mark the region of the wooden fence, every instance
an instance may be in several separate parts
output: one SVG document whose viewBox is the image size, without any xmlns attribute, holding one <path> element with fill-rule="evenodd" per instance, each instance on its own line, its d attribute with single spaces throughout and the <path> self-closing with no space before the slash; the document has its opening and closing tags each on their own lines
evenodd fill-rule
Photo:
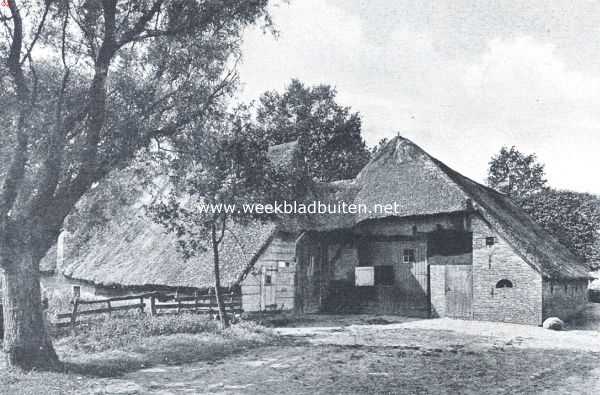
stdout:
<svg viewBox="0 0 600 395">
<path fill-rule="evenodd" d="M 215 294 L 196 294 L 192 296 L 179 295 L 178 293 L 170 294 L 156 292 L 136 295 L 89 300 L 81 299 L 76 295 L 71 302 L 72 308 L 70 312 L 60 313 L 55 315 L 53 324 L 58 327 L 74 326 L 81 322 L 78 318 L 85 316 L 104 314 L 110 315 L 114 312 L 137 310 L 141 313 L 148 313 L 154 316 L 163 312 L 170 313 L 179 313 L 186 310 L 201 314 L 211 314 L 218 315 L 218 307 Z M 231 314 L 242 313 L 241 298 L 233 292 L 227 292 L 222 295 L 226 313 Z M 90 306 L 95 307 L 90 309 L 84 306 Z"/>
</svg>

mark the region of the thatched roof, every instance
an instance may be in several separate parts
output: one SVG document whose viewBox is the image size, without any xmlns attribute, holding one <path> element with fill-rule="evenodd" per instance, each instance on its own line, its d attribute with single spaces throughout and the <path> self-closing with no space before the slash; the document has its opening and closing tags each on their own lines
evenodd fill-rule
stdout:
<svg viewBox="0 0 600 395">
<path fill-rule="evenodd" d="M 403 217 L 424 216 L 475 209 L 533 268 L 549 279 L 571 279 L 588 278 L 589 269 L 584 263 L 538 225 L 522 210 L 511 202 L 509 198 L 458 173 L 431 156 L 409 140 L 398 136 L 384 146 L 355 179 L 311 185 L 309 195 L 304 201 L 318 200 L 324 203 L 336 203 L 340 201 L 365 205 L 371 209 L 376 204 L 397 203 L 401 210 L 396 216 Z M 153 223 L 141 213 L 134 218 L 121 219 L 114 229 L 108 229 L 100 240 L 90 242 L 92 247 L 78 257 L 67 262 L 63 271 L 68 276 L 101 284 L 140 285 L 160 285 L 194 287 L 206 287 L 212 284 L 212 256 L 208 253 L 187 261 L 179 254 L 174 237 L 165 233 L 161 226 Z M 328 231 L 352 228 L 362 222 L 386 217 L 383 213 L 368 212 L 358 215 L 347 214 L 303 215 L 283 216 L 277 221 L 265 224 L 255 222 L 244 226 L 237 226 L 233 234 L 227 234 L 222 247 L 224 284 L 230 285 L 241 279 L 259 252 L 265 247 L 277 231 L 295 233 L 305 230 Z M 283 166 L 292 161 L 297 152 L 297 143 L 293 142 L 271 148 L 268 155 Z"/>
<path fill-rule="evenodd" d="M 208 250 L 201 255 L 185 260 L 177 246 L 177 241 L 174 235 L 165 233 L 163 226 L 152 222 L 143 212 L 132 218 L 128 218 L 124 226 L 116 224 L 89 242 L 85 252 L 75 259 L 68 260 L 61 269 L 64 275 L 72 278 L 89 281 L 100 285 L 145 286 L 157 285 L 162 286 L 204 288 L 214 285 L 212 251 Z M 256 221 L 247 225 L 233 225 L 230 232 L 227 232 L 220 248 L 222 279 L 223 287 L 236 284 L 274 232 L 276 226 L 272 223 L 263 224 Z"/>
<path fill-rule="evenodd" d="M 86 242 L 84 247 L 77 251 L 68 251 L 71 246 L 66 242 L 66 257 L 62 267 L 58 268 L 65 276 L 102 285 L 139 286 L 165 286 L 203 288 L 212 286 L 214 282 L 212 252 L 208 251 L 198 256 L 185 260 L 178 247 L 176 237 L 172 234 L 166 233 L 164 227 L 153 222 L 137 203 L 123 210 L 126 214 L 113 219 L 102 231 L 95 234 Z M 244 225 L 231 224 L 220 247 L 222 280 L 223 287 L 237 284 L 273 236 L 277 226 L 275 222 L 265 223 L 254 221 Z M 298 145 L 296 141 L 269 148 L 269 160 L 277 166 L 291 167 L 298 154 Z M 55 269 L 56 248 L 53 247 L 42 261 L 41 265 L 45 272 Z"/>
<path fill-rule="evenodd" d="M 464 211 L 473 207 L 499 234 L 504 237 L 526 261 L 546 278 L 563 279 L 588 278 L 589 267 L 536 223 L 520 208 L 515 205 L 508 197 L 492 189 L 482 185 L 460 174 L 433 157 L 409 140 L 398 136 L 383 147 L 358 175 L 355 180 L 345 182 L 337 186 L 345 188 L 345 192 L 337 191 L 336 194 L 350 199 L 349 203 L 364 204 L 372 211 L 349 218 L 345 215 L 342 221 L 334 215 L 325 216 L 320 219 L 319 228 L 329 228 L 341 225 L 353 226 L 361 222 L 390 216 L 383 213 L 377 213 L 372 209 L 377 204 L 387 204 L 397 202 L 400 211 L 394 215 L 398 217 L 423 216 Z"/>
<path fill-rule="evenodd" d="M 400 211 L 393 216 L 400 217 L 427 216 L 443 213 L 452 213 L 475 209 L 531 266 L 545 277 L 552 279 L 576 279 L 589 277 L 587 265 L 536 223 L 506 196 L 492 189 L 482 185 L 458 173 L 430 155 L 408 139 L 397 136 L 384 146 L 353 180 L 324 184 L 315 187 L 315 196 L 323 201 L 343 200 L 348 203 L 363 204 L 371 211 L 355 215 L 314 215 L 309 218 L 294 218 L 284 223 L 292 229 L 328 230 L 353 227 L 361 222 L 383 218 L 390 215 L 372 210 L 376 204 L 384 205 L 396 202 Z"/>
<path fill-rule="evenodd" d="M 546 278 L 553 279 L 589 279 L 589 268 L 582 259 L 576 256 L 532 219 L 524 210 L 514 204 L 510 198 L 488 187 L 479 184 L 461 175 L 433 158 L 437 164 L 472 200 L 476 208 L 494 229 L 515 248 L 515 249 L 529 264 Z"/>
</svg>

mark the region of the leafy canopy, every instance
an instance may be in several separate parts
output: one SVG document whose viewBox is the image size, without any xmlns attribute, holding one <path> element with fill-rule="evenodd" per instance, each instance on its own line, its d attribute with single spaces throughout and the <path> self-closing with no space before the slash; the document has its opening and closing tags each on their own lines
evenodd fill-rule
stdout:
<svg viewBox="0 0 600 395">
<path fill-rule="evenodd" d="M 488 171 L 488 185 L 510 196 L 514 202 L 522 208 L 540 225 L 574 253 L 593 265 L 597 265 L 600 261 L 600 198 L 595 195 L 564 190 L 558 190 L 548 187 L 545 176 L 544 165 L 537 162 L 536 154 L 525 155 L 514 146 L 509 149 L 503 146 L 499 154 L 492 157 Z"/>
<path fill-rule="evenodd" d="M 520 199 L 541 191 L 546 187 L 547 181 L 545 177 L 544 165 L 538 162 L 535 154 L 525 155 L 514 146 L 509 149 L 506 147 L 502 147 L 498 155 L 494 156 L 489 163 L 488 176 L 488 185 L 509 196 L 514 199 Z"/>
<path fill-rule="evenodd" d="M 247 109 L 242 107 L 222 120 L 214 123 L 209 129 L 197 130 L 176 144 L 175 154 L 170 159 L 172 166 L 171 181 L 173 188 L 168 197 L 150 207 L 150 211 L 154 219 L 176 235 L 183 253 L 188 259 L 222 242 L 224 233 L 233 231 L 232 224 L 246 224 L 255 220 L 265 220 L 272 217 L 267 214 L 243 211 L 243 205 L 248 203 L 269 202 L 293 193 L 292 185 L 288 184 L 285 174 L 289 169 L 281 169 L 272 166 L 268 158 L 268 142 L 251 121 Z"/>
<path fill-rule="evenodd" d="M 320 181 L 330 181 L 354 178 L 369 160 L 370 154 L 361 135 L 361 119 L 358 113 L 352 112 L 349 107 L 343 107 L 336 102 L 337 91 L 329 85 L 306 86 L 294 78 L 283 93 L 272 91 L 266 92 L 260 97 L 257 115 L 257 123 L 264 132 L 270 144 L 278 144 L 298 140 L 308 168 L 309 174 L 313 179 Z"/>
</svg>

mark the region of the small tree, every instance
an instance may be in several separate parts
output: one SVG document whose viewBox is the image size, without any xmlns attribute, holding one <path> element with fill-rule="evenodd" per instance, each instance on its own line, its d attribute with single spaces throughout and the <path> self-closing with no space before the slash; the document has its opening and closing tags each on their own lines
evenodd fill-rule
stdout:
<svg viewBox="0 0 600 395">
<path fill-rule="evenodd" d="M 361 134 L 361 119 L 358 113 L 352 112 L 349 107 L 340 106 L 336 101 L 337 90 L 328 85 L 308 87 L 298 80 L 293 79 L 283 94 L 274 91 L 266 92 L 261 96 L 256 120 L 271 144 L 277 144 L 298 140 L 311 177 L 320 181 L 330 181 L 353 178 L 364 166 L 371 157 Z"/>
<path fill-rule="evenodd" d="M 488 176 L 488 185 L 509 196 L 515 200 L 521 199 L 541 191 L 546 187 L 547 181 L 545 177 L 544 165 L 538 162 L 535 154 L 526 155 L 522 153 L 514 146 L 509 149 L 506 147 L 502 147 L 499 154 L 493 157 L 489 163 Z"/>
<path fill-rule="evenodd" d="M 177 236 L 180 248 L 185 258 L 190 259 L 210 249 L 213 257 L 214 288 L 222 326 L 226 328 L 229 324 L 221 294 L 221 272 L 219 248 L 227 232 L 232 230 L 232 224 L 245 224 L 250 221 L 267 219 L 270 215 L 246 212 L 242 208 L 243 203 L 273 201 L 285 189 L 277 172 L 271 168 L 267 156 L 268 143 L 251 124 L 248 116 L 231 115 L 227 121 L 207 133 L 199 133 L 183 144 L 182 149 L 170 159 L 173 163 L 172 168 L 179 169 L 172 177 L 174 188 L 168 199 L 151 206 L 151 211 L 156 222 L 160 223 Z"/>
</svg>

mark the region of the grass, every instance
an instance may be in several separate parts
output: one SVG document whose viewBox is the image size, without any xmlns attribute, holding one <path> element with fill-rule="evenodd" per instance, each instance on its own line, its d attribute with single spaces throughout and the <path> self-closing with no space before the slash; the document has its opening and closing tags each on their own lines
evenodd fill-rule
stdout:
<svg viewBox="0 0 600 395">
<path fill-rule="evenodd" d="M 161 364 L 172 365 L 203 361 L 214 362 L 233 354 L 268 344 L 275 344 L 278 339 L 273 333 L 263 327 L 252 322 L 241 321 L 224 330 L 220 329 L 219 323 L 203 315 L 188 313 L 177 315 L 148 316 L 137 313 L 126 313 L 119 316 L 101 316 L 72 330 L 68 328 L 53 331 L 54 345 L 63 363 L 61 372 L 36 372 L 0 371 L 0 394 L 25 394 L 82 392 L 87 393 L 92 392 L 91 388 L 101 385 L 103 378 L 116 377 L 129 372 Z"/>
</svg>

